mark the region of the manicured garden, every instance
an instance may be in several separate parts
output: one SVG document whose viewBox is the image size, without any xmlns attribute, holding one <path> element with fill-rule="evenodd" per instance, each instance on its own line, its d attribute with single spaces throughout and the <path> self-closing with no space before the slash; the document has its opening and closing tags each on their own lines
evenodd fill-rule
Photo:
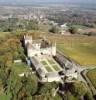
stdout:
<svg viewBox="0 0 96 100">
<path fill-rule="evenodd" d="M 60 68 L 56 65 L 52 65 L 52 66 L 56 71 L 60 71 Z"/>
<path fill-rule="evenodd" d="M 60 68 L 59 67 L 54 60 L 55 59 L 50 59 L 52 58 L 48 59 L 50 58 L 43 60 L 42 59 L 41 63 L 45 68 L 48 72 L 60 71 Z"/>
<path fill-rule="evenodd" d="M 46 68 L 48 72 L 53 72 L 53 70 L 48 66 L 44 67 Z"/>
<path fill-rule="evenodd" d="M 48 65 L 46 61 L 41 61 L 41 62 L 44 66 L 47 65 Z"/>
<path fill-rule="evenodd" d="M 52 58 L 50 61 L 48 58 L 48 62 L 51 64 L 55 64 L 55 63 Z"/>
</svg>

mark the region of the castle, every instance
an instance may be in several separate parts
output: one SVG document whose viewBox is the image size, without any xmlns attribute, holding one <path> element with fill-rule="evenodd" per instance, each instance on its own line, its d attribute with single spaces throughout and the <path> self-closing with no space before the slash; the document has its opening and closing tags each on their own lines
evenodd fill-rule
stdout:
<svg viewBox="0 0 96 100">
<path fill-rule="evenodd" d="M 61 67 L 59 63 L 57 63 L 57 62 L 53 57 L 55 56 L 56 58 L 56 43 L 52 43 L 47 40 L 46 38 L 33 40 L 31 35 L 24 35 L 24 44 L 27 55 L 30 60 L 31 65 L 32 63 L 32 69 L 33 67 L 36 71 L 38 75 L 41 82 L 46 82 L 61 81 L 63 77 L 64 78 L 66 76 L 71 80 L 72 78 L 76 78 L 77 80 L 77 73 L 73 66 L 69 61 L 69 64 L 66 58 L 64 61 L 62 61 L 62 59 L 60 56 L 60 61 L 61 61 L 65 63 L 63 64 L 66 66 Z M 64 72 L 64 74 L 63 75 L 59 73 Z M 69 65 L 71 64 L 72 66 Z"/>
<path fill-rule="evenodd" d="M 41 39 L 35 40 L 32 39 L 32 36 L 27 35 L 25 36 L 24 37 L 24 42 L 28 57 L 38 56 L 42 55 L 46 55 L 55 56 L 56 54 L 56 43 L 52 44 L 53 43 L 47 43 L 49 42 L 45 39 Z"/>
</svg>

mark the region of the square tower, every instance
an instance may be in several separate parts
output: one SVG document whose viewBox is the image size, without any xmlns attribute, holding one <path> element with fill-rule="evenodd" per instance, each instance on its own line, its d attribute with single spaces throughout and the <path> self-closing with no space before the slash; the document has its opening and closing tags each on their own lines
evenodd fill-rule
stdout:
<svg viewBox="0 0 96 100">
<path fill-rule="evenodd" d="M 32 44 L 32 36 L 28 35 L 24 35 L 24 44 L 26 48 L 27 46 L 27 44 Z"/>
</svg>

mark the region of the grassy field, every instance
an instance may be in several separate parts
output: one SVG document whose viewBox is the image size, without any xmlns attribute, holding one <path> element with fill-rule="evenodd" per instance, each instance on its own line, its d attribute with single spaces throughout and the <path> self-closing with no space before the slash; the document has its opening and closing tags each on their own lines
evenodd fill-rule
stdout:
<svg viewBox="0 0 96 100">
<path fill-rule="evenodd" d="M 87 29 L 88 27 L 81 25 L 70 25 L 73 27 L 80 29 Z"/>
<path fill-rule="evenodd" d="M 96 45 L 94 44 L 88 43 L 90 44 L 78 44 L 74 45 L 76 44 L 70 45 L 65 46 L 64 44 L 58 44 L 57 46 L 59 50 L 63 52 L 71 58 L 75 60 L 79 63 L 83 65 L 92 65 L 96 64 Z"/>
<path fill-rule="evenodd" d="M 72 59 L 74 59 L 74 60 L 82 65 L 96 65 L 96 37 L 80 36 L 81 35 L 77 36 L 79 35 L 71 36 L 66 36 L 54 35 L 48 36 L 50 35 L 46 36 L 49 37 L 47 38 L 54 42 L 55 41 L 56 41 L 58 50 L 62 51 L 64 54 L 68 56 Z"/>
<path fill-rule="evenodd" d="M 49 34 L 43 33 L 39 31 L 35 31 L 35 32 L 33 31 L 29 31 L 31 32 L 27 32 L 33 35 L 35 37 L 44 36 L 44 35 L 50 40 L 53 42 L 56 42 L 57 44 L 57 48 L 65 54 L 76 61 L 82 65 L 96 65 L 96 37 L 94 36 L 89 36 L 91 37 L 86 36 L 74 35 L 67 36 L 52 34 L 51 33 Z M 4 33 L 0 33 L 0 37 L 5 36 L 10 33 L 6 33 L 6 32 Z"/>
<path fill-rule="evenodd" d="M 8 37 L 6 36 L 10 34 L 10 32 L 0 32 L 0 38 Z"/>
<path fill-rule="evenodd" d="M 0 100 L 10 100 L 10 95 L 2 94 L 0 96 Z"/>
<path fill-rule="evenodd" d="M 96 88 L 96 69 L 89 71 L 87 75 L 91 81 L 95 88 Z"/>
<path fill-rule="evenodd" d="M 21 74 L 25 72 L 29 72 L 30 70 L 26 64 L 22 63 L 18 64 L 20 63 L 16 64 L 13 64 L 13 67 L 12 67 L 14 71 L 18 74 Z"/>
</svg>

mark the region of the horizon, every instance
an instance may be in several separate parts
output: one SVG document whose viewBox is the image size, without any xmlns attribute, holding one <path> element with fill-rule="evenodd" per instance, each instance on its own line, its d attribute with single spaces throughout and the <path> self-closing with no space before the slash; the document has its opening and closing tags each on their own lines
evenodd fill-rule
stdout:
<svg viewBox="0 0 96 100">
<path fill-rule="evenodd" d="M 0 3 L 1 5 L 5 4 L 6 5 L 6 4 L 10 4 L 10 5 L 29 5 L 30 4 L 30 5 L 33 5 L 33 4 L 57 4 L 58 3 L 58 4 L 88 4 L 88 5 L 92 5 L 93 4 L 93 5 L 96 4 L 96 0 L 85 0 L 85 1 L 84 0 L 74 0 L 73 2 L 72 0 L 56 0 L 54 1 L 54 0 L 8 0 L 6 1 L 6 0 L 0 0 Z M 87 2 L 86 2 L 87 1 Z"/>
</svg>

